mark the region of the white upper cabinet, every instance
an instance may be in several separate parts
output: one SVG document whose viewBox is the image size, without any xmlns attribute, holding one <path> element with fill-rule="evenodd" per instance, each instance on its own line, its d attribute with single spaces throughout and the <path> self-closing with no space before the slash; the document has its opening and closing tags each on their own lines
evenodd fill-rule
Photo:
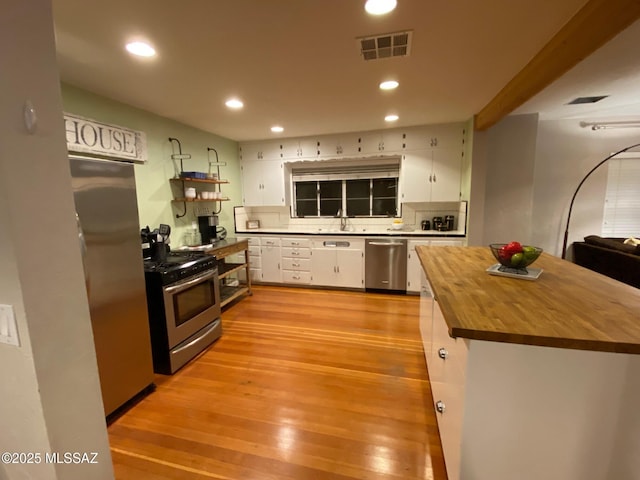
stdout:
<svg viewBox="0 0 640 480">
<path fill-rule="evenodd" d="M 240 147 L 240 157 L 243 162 L 250 161 L 273 160 L 280 159 L 280 145 L 278 142 L 270 141 L 268 142 L 254 142 L 242 144 Z"/>
<path fill-rule="evenodd" d="M 401 166 L 401 202 L 454 201 L 460 201 L 461 170 L 462 152 L 456 149 L 446 149 L 440 148 L 438 149 L 408 152 L 403 155 Z"/>
<path fill-rule="evenodd" d="M 377 155 L 398 153 L 402 151 L 403 147 L 403 133 L 399 130 L 390 130 L 388 131 L 382 131 L 366 132 L 361 135 L 361 153 L 367 155 L 375 154 Z"/>
<path fill-rule="evenodd" d="M 462 159 L 464 148 L 464 126 L 460 124 L 448 124 L 407 128 L 404 133 L 404 154 L 402 160 L 400 185 L 402 202 L 456 201 L 460 201 L 460 194 Z"/>
<path fill-rule="evenodd" d="M 425 202 L 430 201 L 431 193 L 431 185 L 430 178 L 432 173 L 433 161 L 433 150 L 424 150 L 422 151 L 408 152 L 404 154 L 401 161 L 400 176 L 400 200 L 403 202 Z"/>
<path fill-rule="evenodd" d="M 387 156 L 402 156 L 400 179 L 400 202 L 459 201 L 460 194 L 462 158 L 464 147 L 464 124 L 456 123 L 380 130 L 372 131 L 242 143 L 240 150 L 242 168 L 245 206 L 264 206 L 287 205 L 289 201 L 285 167 L 293 165 L 298 161 L 341 159 Z M 266 164 L 259 167 L 253 164 Z"/>
<path fill-rule="evenodd" d="M 330 159 L 331 158 L 354 157 L 359 155 L 360 141 L 359 143 L 360 135 L 356 134 L 341 134 L 333 136 L 327 136 L 319 137 L 318 142 L 319 157 Z"/>
<path fill-rule="evenodd" d="M 286 205 L 285 184 L 285 178 L 283 166 L 283 162 L 278 160 L 272 160 L 270 161 L 243 161 L 241 167 L 243 191 L 243 204 L 246 206 L 277 206 Z"/>
<path fill-rule="evenodd" d="M 414 127 L 406 130 L 404 134 L 404 141 L 403 143 L 404 151 L 418 151 L 431 150 L 437 142 L 437 139 L 430 134 L 426 128 L 422 127 L 418 128 Z"/>
<path fill-rule="evenodd" d="M 318 141 L 314 138 L 306 138 L 292 139 L 287 139 L 279 143 L 280 158 L 285 159 L 308 159 L 318 157 Z"/>
<path fill-rule="evenodd" d="M 462 159 L 462 152 L 460 148 L 447 148 L 439 147 L 433 150 L 433 155 L 431 185 L 431 201 L 460 201 L 460 196 Z"/>
</svg>

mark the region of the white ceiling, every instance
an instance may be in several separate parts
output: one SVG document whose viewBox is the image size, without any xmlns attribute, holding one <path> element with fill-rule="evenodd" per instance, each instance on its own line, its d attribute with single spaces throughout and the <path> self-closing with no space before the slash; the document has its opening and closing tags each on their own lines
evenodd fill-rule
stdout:
<svg viewBox="0 0 640 480">
<path fill-rule="evenodd" d="M 273 138 L 270 126 L 280 123 L 286 130 L 278 136 L 289 137 L 379 129 L 387 126 L 382 117 L 391 112 L 401 116 L 393 127 L 466 121 L 485 106 L 500 90 L 582 6 L 586 0 L 399 0 L 397 9 L 385 17 L 371 17 L 364 12 L 364 0 L 100 0 L 53 0 L 60 75 L 64 82 L 219 135 L 239 141 Z M 600 103 L 611 108 L 638 103 L 640 84 L 636 49 L 640 26 L 634 25 L 589 59 L 515 112 L 520 114 L 539 110 L 550 117 L 567 116 L 562 104 L 579 95 L 613 95 Z M 414 31 L 410 56 L 366 62 L 361 58 L 356 37 L 410 30 Z M 129 56 L 123 45 L 131 39 L 146 39 L 154 45 L 159 55 L 150 61 Z M 228 111 L 223 102 L 230 96 L 239 96 L 246 105 L 241 111 Z M 380 92 L 378 83 L 392 77 L 401 83 L 396 91 Z M 593 111 L 594 106 L 571 107 L 570 115 Z"/>
</svg>

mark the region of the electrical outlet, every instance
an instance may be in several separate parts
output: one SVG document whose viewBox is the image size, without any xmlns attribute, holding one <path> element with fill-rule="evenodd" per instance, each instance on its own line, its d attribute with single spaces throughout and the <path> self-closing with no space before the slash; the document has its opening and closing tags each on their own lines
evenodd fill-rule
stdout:
<svg viewBox="0 0 640 480">
<path fill-rule="evenodd" d="M 0 343 L 4 343 L 17 346 L 20 346 L 15 315 L 12 305 L 0 305 Z"/>
</svg>

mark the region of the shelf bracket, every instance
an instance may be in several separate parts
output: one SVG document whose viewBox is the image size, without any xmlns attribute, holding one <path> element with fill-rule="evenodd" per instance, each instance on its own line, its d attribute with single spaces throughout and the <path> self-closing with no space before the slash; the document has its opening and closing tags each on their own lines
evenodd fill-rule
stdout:
<svg viewBox="0 0 640 480">
<path fill-rule="evenodd" d="M 180 141 L 176 138 L 170 137 L 168 139 L 171 143 L 173 152 L 171 156 L 172 160 L 180 160 L 180 173 L 184 172 L 183 163 L 183 159 L 191 159 L 191 154 L 183 154 Z M 178 145 L 178 153 L 175 153 L 174 146 L 174 142 Z M 186 205 L 185 208 L 186 211 Z"/>
</svg>

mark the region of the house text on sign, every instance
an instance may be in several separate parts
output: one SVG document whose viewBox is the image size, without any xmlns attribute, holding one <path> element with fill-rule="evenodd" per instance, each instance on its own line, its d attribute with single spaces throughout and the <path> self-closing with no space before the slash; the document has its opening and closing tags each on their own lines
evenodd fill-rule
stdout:
<svg viewBox="0 0 640 480">
<path fill-rule="evenodd" d="M 147 159 L 146 137 L 145 133 L 126 128 L 101 122 L 71 114 L 65 113 L 64 118 L 68 152 L 76 152 L 87 153 L 103 157 L 144 163 Z"/>
</svg>

